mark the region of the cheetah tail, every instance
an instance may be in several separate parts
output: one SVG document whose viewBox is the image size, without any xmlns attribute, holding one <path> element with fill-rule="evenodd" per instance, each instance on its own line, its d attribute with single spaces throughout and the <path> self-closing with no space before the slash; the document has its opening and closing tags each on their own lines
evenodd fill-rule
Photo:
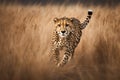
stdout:
<svg viewBox="0 0 120 80">
<path fill-rule="evenodd" d="M 81 30 L 85 28 L 89 22 L 93 13 L 93 11 L 92 10 L 88 10 L 88 15 L 86 19 L 85 19 L 83 23 L 81 23 L 81 27 L 80 25 Z"/>
</svg>

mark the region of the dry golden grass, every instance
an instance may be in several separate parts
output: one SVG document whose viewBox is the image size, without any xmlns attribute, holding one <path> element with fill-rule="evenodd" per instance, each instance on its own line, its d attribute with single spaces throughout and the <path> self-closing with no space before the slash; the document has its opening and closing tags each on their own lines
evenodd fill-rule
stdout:
<svg viewBox="0 0 120 80">
<path fill-rule="evenodd" d="M 119 14 L 120 10 L 120 6 L 117 6 L 113 8 L 97 6 L 94 6 L 84 7 L 80 4 L 75 4 L 77 5 L 71 5 L 67 6 L 61 5 L 48 5 L 44 6 L 38 5 L 27 6 L 15 5 L 0 5 L 0 80 L 120 80 L 120 16 Z M 81 22 L 85 19 L 87 15 L 87 10 L 90 9 L 88 8 L 93 9 L 94 13 L 92 18 L 88 26 L 83 30 L 83 34 L 79 45 L 76 49 L 74 56 L 74 59 L 69 62 L 65 67 L 61 68 L 57 68 L 48 62 L 49 57 L 47 55 L 48 52 L 50 47 L 50 41 L 54 25 L 52 21 L 54 17 L 61 17 L 65 16 L 70 17 L 75 17 L 81 20 Z"/>
</svg>

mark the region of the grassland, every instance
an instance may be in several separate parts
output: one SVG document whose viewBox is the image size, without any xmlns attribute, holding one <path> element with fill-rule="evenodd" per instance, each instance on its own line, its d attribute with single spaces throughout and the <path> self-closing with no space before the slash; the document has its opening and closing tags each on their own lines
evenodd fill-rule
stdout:
<svg viewBox="0 0 120 80">
<path fill-rule="evenodd" d="M 119 5 L 115 7 L 104 6 L 88 6 L 86 7 L 81 4 L 71 5 L 66 6 L 64 5 L 26 5 L 28 6 L 22 5 L 11 5 L 13 4 L 6 5 L 2 5 L 1 3 L 0 8 L 0 80 L 120 80 L 120 16 L 119 11 L 120 13 L 120 7 Z M 53 18 L 56 17 L 61 17 L 65 16 L 70 17 L 74 17 L 78 18 L 82 22 L 86 18 L 88 9 L 93 9 L 94 13 L 90 22 L 88 26 L 83 31 L 83 33 L 80 44 L 78 46 L 75 51 L 74 57 L 65 67 L 61 68 L 57 68 L 48 62 L 49 57 L 47 55 L 49 51 L 50 45 L 50 41 L 53 29 L 54 29 Z"/>
</svg>

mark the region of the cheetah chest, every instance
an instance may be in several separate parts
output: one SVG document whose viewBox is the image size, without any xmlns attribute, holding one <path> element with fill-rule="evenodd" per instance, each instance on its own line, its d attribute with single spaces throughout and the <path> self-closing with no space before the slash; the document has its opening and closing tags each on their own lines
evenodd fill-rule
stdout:
<svg viewBox="0 0 120 80">
<path fill-rule="evenodd" d="M 69 43 L 68 42 L 66 39 L 59 39 L 58 44 L 58 48 L 63 48 L 67 46 L 68 46 Z"/>
</svg>

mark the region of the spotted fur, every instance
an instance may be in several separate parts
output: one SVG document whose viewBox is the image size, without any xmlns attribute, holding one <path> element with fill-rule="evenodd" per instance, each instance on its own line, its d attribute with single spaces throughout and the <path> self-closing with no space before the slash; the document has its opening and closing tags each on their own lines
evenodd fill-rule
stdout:
<svg viewBox="0 0 120 80">
<path fill-rule="evenodd" d="M 82 35 L 82 29 L 84 29 L 87 25 L 88 24 L 90 19 L 91 19 L 92 14 L 92 10 L 88 10 L 88 15 L 84 22 L 82 24 L 78 19 L 74 18 L 70 18 L 64 17 L 57 19 L 59 18 L 55 18 L 54 21 L 55 25 L 55 29 L 53 33 L 52 42 L 51 40 L 52 44 L 52 45 L 50 53 L 52 56 L 51 55 L 51 60 L 55 62 L 55 63 L 59 68 L 59 66 L 63 66 L 73 57 L 75 49 L 80 41 L 80 39 Z M 60 50 L 63 50 L 64 51 L 64 55 L 60 61 L 59 58 Z"/>
</svg>

